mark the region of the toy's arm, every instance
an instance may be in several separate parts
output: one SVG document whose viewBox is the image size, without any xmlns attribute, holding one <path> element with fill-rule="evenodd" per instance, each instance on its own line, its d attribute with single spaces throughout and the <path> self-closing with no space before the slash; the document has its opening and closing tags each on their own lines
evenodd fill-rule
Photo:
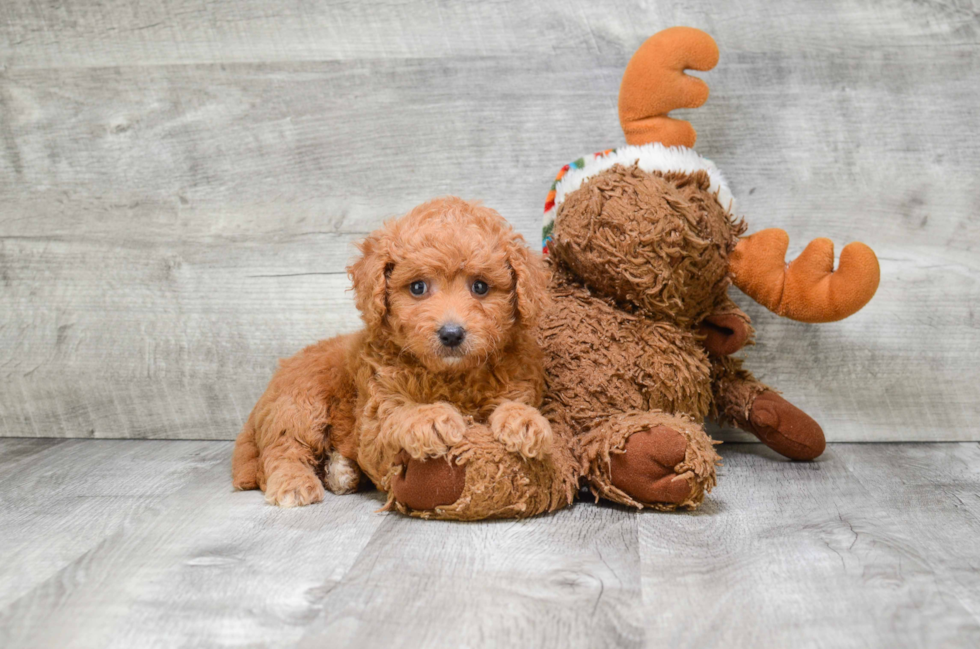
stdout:
<svg viewBox="0 0 980 649">
<path fill-rule="evenodd" d="M 754 333 L 750 318 L 729 298 L 727 294 L 723 294 L 716 303 L 712 311 L 699 325 L 698 330 L 700 335 L 704 336 L 703 345 L 710 354 L 716 356 L 724 356 L 733 354 L 752 341 Z"/>
</svg>

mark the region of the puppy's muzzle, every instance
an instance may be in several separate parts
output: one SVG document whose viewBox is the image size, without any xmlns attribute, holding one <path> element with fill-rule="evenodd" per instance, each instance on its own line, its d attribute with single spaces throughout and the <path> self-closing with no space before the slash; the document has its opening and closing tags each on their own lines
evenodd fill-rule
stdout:
<svg viewBox="0 0 980 649">
<path fill-rule="evenodd" d="M 466 331 L 461 325 L 453 323 L 442 325 L 437 333 L 440 343 L 447 348 L 455 348 L 462 344 L 466 335 Z"/>
</svg>

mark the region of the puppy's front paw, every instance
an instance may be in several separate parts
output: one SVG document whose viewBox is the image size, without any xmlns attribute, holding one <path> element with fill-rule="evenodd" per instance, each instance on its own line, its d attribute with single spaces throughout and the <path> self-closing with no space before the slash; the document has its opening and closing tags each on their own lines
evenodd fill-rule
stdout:
<svg viewBox="0 0 980 649">
<path fill-rule="evenodd" d="M 266 502 L 285 508 L 303 506 L 322 501 L 324 497 L 324 487 L 312 470 L 307 467 L 293 471 L 279 470 L 275 472 L 268 478 L 265 490 L 265 496 Z"/>
<path fill-rule="evenodd" d="M 508 451 L 518 453 L 527 458 L 544 457 L 552 452 L 553 434 L 549 422 L 533 407 L 517 402 L 505 402 L 498 406 L 491 415 L 489 419 L 490 428 L 497 438 L 504 444 Z"/>
<path fill-rule="evenodd" d="M 445 455 L 449 448 L 461 442 L 466 429 L 466 422 L 460 412 L 450 404 L 443 402 L 415 406 L 404 417 L 402 421 L 396 423 L 391 440 L 397 447 L 406 451 L 412 458 L 420 460 Z"/>
</svg>

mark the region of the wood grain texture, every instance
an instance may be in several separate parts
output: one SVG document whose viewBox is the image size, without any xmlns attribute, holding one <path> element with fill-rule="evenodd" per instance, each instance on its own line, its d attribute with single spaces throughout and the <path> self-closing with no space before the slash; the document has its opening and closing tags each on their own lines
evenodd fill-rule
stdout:
<svg viewBox="0 0 980 649">
<path fill-rule="evenodd" d="M 0 583 L 0 607 L 5 607 L 53 577 L 101 544 L 158 507 L 167 497 L 195 480 L 203 470 L 226 465 L 226 448 L 196 441 L 174 446 L 160 440 L 137 446 L 108 440 L 90 443 L 74 440 L 52 444 L 50 440 L 5 440 L 0 449 L 0 497 L 2 501 L 4 532 L 0 541 L 0 556 L 18 558 L 6 566 L 4 578 Z M 35 453 L 22 453 L 18 442 L 33 442 Z"/>
<path fill-rule="evenodd" d="M 703 109 L 681 113 L 699 129 L 698 150 L 722 167 L 752 228 L 781 227 L 791 233 L 791 255 L 817 236 L 868 242 L 882 257 L 882 287 L 868 308 L 841 324 L 805 325 L 779 320 L 736 293 L 757 324 L 759 344 L 745 353 L 753 370 L 820 421 L 831 440 L 979 440 L 980 304 L 980 143 L 980 25 L 976 5 L 897 1 L 862 3 L 736 3 L 497 2 L 385 3 L 172 0 L 54 3 L 7 0 L 0 13 L 0 436 L 233 438 L 276 363 L 314 340 L 359 327 L 343 272 L 355 239 L 426 198 L 449 193 L 481 199 L 508 217 L 536 245 L 543 195 L 559 167 L 580 155 L 623 143 L 614 106 L 624 64 L 644 37 L 672 24 L 690 24 L 712 32 L 722 49 L 721 63 L 706 76 L 713 93 Z"/>
<path fill-rule="evenodd" d="M 646 603 L 661 614 L 646 617 L 647 637 L 662 638 L 667 646 L 831 646 L 837 647 L 900 646 L 947 647 L 973 646 L 980 641 L 980 617 L 976 616 L 980 581 L 975 550 L 962 547 L 960 539 L 975 537 L 980 519 L 965 510 L 954 492 L 977 485 L 977 472 L 963 471 L 961 464 L 975 464 L 980 455 L 978 445 L 835 445 L 816 464 L 790 463 L 757 444 L 722 447 L 725 466 L 719 478 L 719 489 L 696 515 L 671 517 L 661 520 L 642 516 L 639 531 L 644 594 L 654 594 Z M 924 519 L 942 527 L 930 534 L 919 525 Z M 923 503 L 920 493 L 936 494 Z M 923 618 L 937 623 L 922 625 Z M 901 461 L 911 456 L 919 462 Z"/>
<path fill-rule="evenodd" d="M 384 517 L 373 513 L 384 504 L 377 491 L 348 498 L 330 498 L 320 507 L 287 512 L 265 504 L 261 492 L 233 492 L 230 482 L 230 442 L 203 442 L 74 440 L 36 457 L 0 482 L 0 517 L 4 533 L 0 548 L 6 560 L 0 578 L 0 646 L 92 647 L 199 646 L 288 643 L 319 610 L 318 603 L 347 570 Z M 2 440 L 0 462 L 4 461 L 9 446 L 25 440 Z M 50 443 L 45 440 L 31 440 L 38 446 Z"/>
<path fill-rule="evenodd" d="M 522 522 L 504 521 L 467 524 L 440 522 L 421 530 L 417 520 L 391 516 L 380 526 L 349 573 L 325 600 L 322 612 L 305 631 L 299 647 L 350 646 L 420 647 L 426 646 L 643 647 L 643 597 L 640 589 L 636 514 L 615 509 L 585 505 L 557 514 Z"/>
<path fill-rule="evenodd" d="M 727 444 L 720 447 L 725 462 L 718 487 L 695 513 L 632 512 L 615 506 L 582 502 L 555 514 L 523 521 L 452 523 L 417 520 L 375 511 L 384 503 L 377 491 L 327 497 L 323 503 L 298 510 L 280 510 L 264 503 L 261 493 L 230 490 L 230 442 L 2 439 L 0 447 L 0 647 L 49 647 L 247 646 L 260 647 L 446 647 L 513 646 L 558 647 L 966 647 L 980 643 L 980 550 L 974 541 L 980 531 L 980 444 L 834 444 L 817 463 L 787 463 L 760 445 Z"/>
</svg>

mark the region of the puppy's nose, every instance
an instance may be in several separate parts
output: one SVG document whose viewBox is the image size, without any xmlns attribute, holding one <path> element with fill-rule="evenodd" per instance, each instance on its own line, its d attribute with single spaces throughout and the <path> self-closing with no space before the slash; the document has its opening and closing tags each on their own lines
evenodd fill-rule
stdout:
<svg viewBox="0 0 980 649">
<path fill-rule="evenodd" d="M 440 341 L 444 346 L 454 348 L 460 345 L 464 340 L 466 333 L 464 328 L 460 325 L 453 323 L 443 325 L 437 332 Z"/>
</svg>

